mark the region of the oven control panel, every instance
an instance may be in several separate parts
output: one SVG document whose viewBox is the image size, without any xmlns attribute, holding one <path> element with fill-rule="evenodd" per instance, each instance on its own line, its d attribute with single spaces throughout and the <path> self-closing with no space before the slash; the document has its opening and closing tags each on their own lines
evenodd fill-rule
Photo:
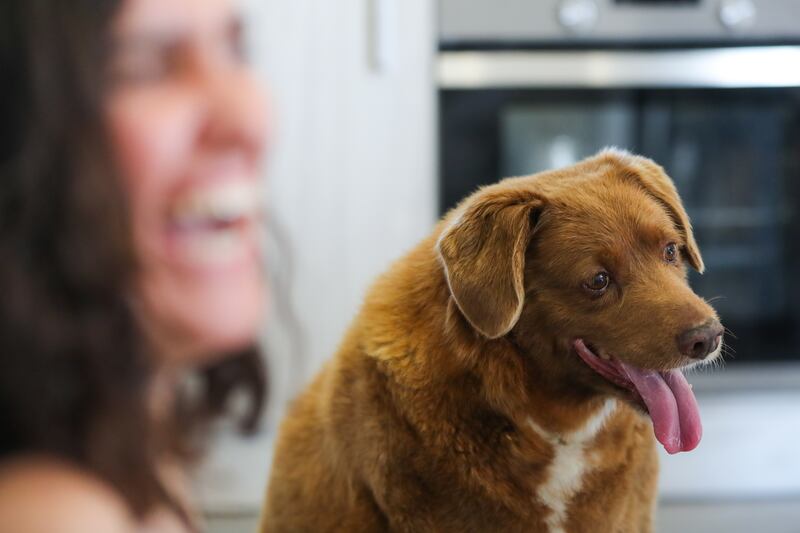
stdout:
<svg viewBox="0 0 800 533">
<path fill-rule="evenodd" d="M 700 3 L 700 0 L 615 0 L 615 3 L 620 4 L 632 4 L 655 5 L 668 5 L 691 4 L 696 4 Z"/>
<path fill-rule="evenodd" d="M 800 44 L 800 0 L 503 0 L 439 0 L 440 16 L 440 39 L 443 45 L 481 45 L 485 43 L 519 45 L 537 45 L 587 43 L 657 44 L 672 45 L 713 43 L 717 45 L 760 43 Z"/>
</svg>

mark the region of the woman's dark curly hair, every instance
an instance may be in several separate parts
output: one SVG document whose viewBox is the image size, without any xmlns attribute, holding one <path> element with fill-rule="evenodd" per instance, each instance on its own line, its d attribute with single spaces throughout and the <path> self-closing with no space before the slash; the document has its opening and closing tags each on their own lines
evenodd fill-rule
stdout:
<svg viewBox="0 0 800 533">
<path fill-rule="evenodd" d="M 169 505 L 182 512 L 160 479 L 157 464 L 166 457 L 186 461 L 196 454 L 204 423 L 225 412 L 228 397 L 237 390 L 247 393 L 251 401 L 241 420 L 243 428 L 251 430 L 258 417 L 266 386 L 260 356 L 254 348 L 198 370 L 200 387 L 190 396 L 179 398 L 167 421 L 156 422 L 146 403 L 153 373 L 141 329 L 125 297 L 136 269 L 126 203 L 113 161 L 103 118 L 106 55 L 110 47 L 110 24 L 120 5 L 120 0 L 1 0 L 0 11 L 0 265 L 0 459 L 28 453 L 54 454 L 79 464 L 115 487 L 139 517 L 157 505 Z"/>
</svg>

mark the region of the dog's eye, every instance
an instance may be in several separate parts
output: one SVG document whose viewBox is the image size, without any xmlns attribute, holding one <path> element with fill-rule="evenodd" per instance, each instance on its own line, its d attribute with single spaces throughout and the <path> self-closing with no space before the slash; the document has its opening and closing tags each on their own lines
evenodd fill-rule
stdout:
<svg viewBox="0 0 800 533">
<path fill-rule="evenodd" d="M 678 257 L 678 246 L 674 243 L 669 243 L 664 249 L 663 253 L 663 257 L 665 261 L 669 263 L 675 263 Z"/>
<path fill-rule="evenodd" d="M 601 271 L 596 274 L 592 279 L 584 284 L 585 288 L 597 293 L 604 291 L 608 287 L 610 283 L 610 277 L 607 272 Z"/>
</svg>

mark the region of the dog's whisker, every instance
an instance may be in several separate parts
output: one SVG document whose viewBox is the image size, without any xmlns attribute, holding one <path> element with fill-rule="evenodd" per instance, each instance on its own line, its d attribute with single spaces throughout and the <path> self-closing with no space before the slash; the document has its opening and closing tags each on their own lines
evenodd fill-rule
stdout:
<svg viewBox="0 0 800 533">
<path fill-rule="evenodd" d="M 734 332 L 727 327 L 723 326 L 726 334 L 727 335 L 733 338 L 738 340 L 738 338 L 734 333 Z"/>
</svg>

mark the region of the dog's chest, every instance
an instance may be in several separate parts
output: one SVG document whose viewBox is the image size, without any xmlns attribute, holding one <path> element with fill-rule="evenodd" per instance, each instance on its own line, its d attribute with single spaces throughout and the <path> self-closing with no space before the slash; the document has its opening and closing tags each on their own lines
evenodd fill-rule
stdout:
<svg viewBox="0 0 800 533">
<path fill-rule="evenodd" d="M 546 470 L 544 480 L 536 487 L 536 496 L 540 503 L 546 506 L 549 511 L 544 521 L 550 533 L 566 533 L 565 528 L 569 506 L 574 496 L 581 491 L 585 478 L 597 465 L 591 446 L 593 440 L 617 407 L 616 401 L 610 398 L 577 429 L 567 434 L 555 434 L 540 426 L 532 419 L 528 420 L 529 425 L 539 437 L 550 443 L 553 448 L 553 458 Z"/>
</svg>

